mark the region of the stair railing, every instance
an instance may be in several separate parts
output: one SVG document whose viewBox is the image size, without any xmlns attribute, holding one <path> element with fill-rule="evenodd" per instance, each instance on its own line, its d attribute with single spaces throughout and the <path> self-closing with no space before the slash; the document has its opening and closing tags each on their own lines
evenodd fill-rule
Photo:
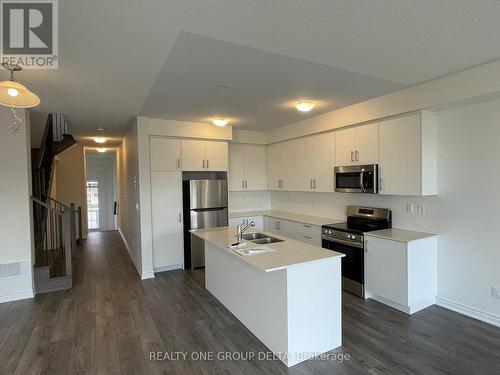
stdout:
<svg viewBox="0 0 500 375">
<path fill-rule="evenodd" d="M 35 230 L 35 266 L 50 266 L 50 277 L 72 276 L 73 259 L 76 255 L 75 213 L 74 205 L 67 207 L 62 210 L 55 208 L 50 204 L 44 202 L 36 197 L 32 197 L 34 208 L 34 215 L 39 216 L 43 220 L 34 220 Z"/>
</svg>

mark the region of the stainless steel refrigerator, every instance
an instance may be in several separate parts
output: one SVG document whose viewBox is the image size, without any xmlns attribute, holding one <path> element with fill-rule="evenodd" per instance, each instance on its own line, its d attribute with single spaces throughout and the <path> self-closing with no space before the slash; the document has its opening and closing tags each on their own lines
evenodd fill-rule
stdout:
<svg viewBox="0 0 500 375">
<path fill-rule="evenodd" d="M 204 252 L 204 241 L 195 236 L 191 235 L 190 230 L 195 229 L 200 229 L 228 226 L 228 199 L 227 180 L 215 179 L 210 180 L 204 179 L 202 180 L 187 180 L 183 182 L 184 218 L 184 238 L 185 260 L 185 269 L 191 269 L 204 267 L 205 263 Z"/>
</svg>

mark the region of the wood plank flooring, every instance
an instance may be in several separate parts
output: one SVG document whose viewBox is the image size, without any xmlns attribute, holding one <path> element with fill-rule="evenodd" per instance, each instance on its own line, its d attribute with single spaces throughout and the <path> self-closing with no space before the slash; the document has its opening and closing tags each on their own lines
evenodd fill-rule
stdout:
<svg viewBox="0 0 500 375">
<path fill-rule="evenodd" d="M 310 360 L 288 369 L 277 359 L 224 360 L 217 357 L 217 353 L 266 353 L 268 349 L 219 303 L 204 287 L 204 271 L 174 271 L 157 274 L 156 279 L 140 281 L 136 271 L 117 232 L 92 232 L 79 255 L 75 284 L 72 290 L 37 295 L 35 299 L 0 304 L 0 374 L 277 374 L 500 374 L 500 329 L 436 306 L 431 307 L 411 317 L 371 300 L 365 301 L 348 294 L 343 294 L 343 346 L 334 352 L 350 356 L 350 360 Z M 150 360 L 150 352 L 188 352 L 186 360 Z M 191 360 L 191 354 L 213 352 L 215 360 Z"/>
</svg>

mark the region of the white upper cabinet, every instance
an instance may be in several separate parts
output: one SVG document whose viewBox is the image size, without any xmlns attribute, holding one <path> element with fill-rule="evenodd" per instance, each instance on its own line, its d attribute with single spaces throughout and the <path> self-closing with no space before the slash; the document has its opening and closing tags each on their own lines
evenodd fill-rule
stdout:
<svg viewBox="0 0 500 375">
<path fill-rule="evenodd" d="M 213 171 L 228 171 L 228 142 L 205 141 L 206 149 L 206 170 Z"/>
<path fill-rule="evenodd" d="M 372 124 L 341 130 L 336 132 L 335 165 L 340 166 L 372 164 L 378 163 L 378 124 Z"/>
<path fill-rule="evenodd" d="M 268 187 L 272 190 L 287 190 L 289 191 L 296 190 L 295 145 L 295 141 L 287 141 L 270 145 L 268 149 Z"/>
<path fill-rule="evenodd" d="M 180 140 L 167 138 L 152 137 L 150 140 L 150 155 L 151 171 L 177 171 L 181 169 L 181 151 Z"/>
<path fill-rule="evenodd" d="M 227 142 L 190 140 L 181 140 L 182 160 L 182 171 L 226 171 L 228 168 L 228 147 Z"/>
<path fill-rule="evenodd" d="M 356 130 L 356 141 L 355 160 L 356 164 L 362 165 L 369 164 L 377 164 L 379 160 L 378 137 L 378 130 L 379 128 L 377 123 L 373 123 L 375 124 L 366 125 L 355 128 Z"/>
<path fill-rule="evenodd" d="M 379 122 L 379 145 L 380 152 L 379 159 L 379 194 L 394 195 L 403 195 L 416 196 L 437 194 L 437 166 L 436 159 L 437 149 L 436 126 L 433 114 L 425 111 L 420 113 Z"/>
<path fill-rule="evenodd" d="M 335 133 L 328 133 L 315 136 L 307 137 L 296 140 L 296 186 L 298 191 L 307 191 L 330 192 L 334 190 L 333 181 L 333 168 L 335 164 Z"/>
<path fill-rule="evenodd" d="M 355 128 L 341 130 L 336 132 L 335 163 L 336 166 L 346 166 L 354 163 L 355 159 L 354 153 L 356 148 L 356 133 Z"/>
<path fill-rule="evenodd" d="M 234 191 L 257 190 L 267 190 L 267 150 L 265 146 L 233 143 L 229 145 L 229 190 Z"/>
<path fill-rule="evenodd" d="M 229 168 L 228 172 L 229 188 L 230 191 L 239 191 L 244 190 L 244 186 L 245 174 L 244 170 L 245 158 L 245 145 L 236 143 L 230 143 L 229 146 Z"/>
</svg>

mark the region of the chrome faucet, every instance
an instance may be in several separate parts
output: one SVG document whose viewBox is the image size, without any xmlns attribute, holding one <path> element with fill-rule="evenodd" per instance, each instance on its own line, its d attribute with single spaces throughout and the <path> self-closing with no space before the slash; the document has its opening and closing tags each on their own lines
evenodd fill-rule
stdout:
<svg viewBox="0 0 500 375">
<path fill-rule="evenodd" d="M 251 227 L 255 227 L 255 223 L 256 222 L 252 221 L 245 226 L 242 225 L 244 225 L 243 223 L 238 225 L 237 228 L 237 239 L 238 243 L 241 243 L 243 239 L 242 237 L 244 232 Z"/>
</svg>

